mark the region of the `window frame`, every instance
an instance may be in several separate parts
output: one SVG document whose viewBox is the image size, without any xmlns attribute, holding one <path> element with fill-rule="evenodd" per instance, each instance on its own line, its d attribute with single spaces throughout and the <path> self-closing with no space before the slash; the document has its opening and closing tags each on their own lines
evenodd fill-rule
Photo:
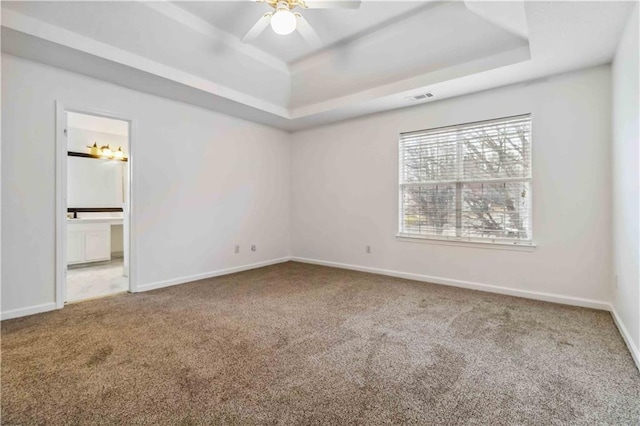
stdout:
<svg viewBox="0 0 640 426">
<path fill-rule="evenodd" d="M 397 142 L 396 173 L 397 182 L 396 231 L 396 239 L 403 242 L 428 243 L 455 246 L 469 246 L 479 248 L 501 249 L 523 251 L 533 251 L 536 247 L 534 240 L 534 231 L 533 208 L 534 202 L 533 179 L 533 125 L 534 117 L 533 113 L 528 112 L 519 114 L 437 127 L 414 131 L 400 132 Z M 424 132 L 448 128 L 467 126 L 520 117 L 528 116 L 531 121 L 529 147 L 530 152 L 529 159 L 529 178 L 490 178 L 479 180 L 466 180 L 459 177 L 460 170 L 459 165 L 457 170 L 458 178 L 454 180 L 431 182 L 426 185 L 450 184 L 455 186 L 458 193 L 463 185 L 473 183 L 479 184 L 492 183 L 527 182 L 529 186 L 529 207 L 528 215 L 530 219 L 530 239 L 519 239 L 480 237 L 450 236 L 425 235 L 402 232 L 403 226 L 403 212 L 404 208 L 403 197 L 403 187 L 412 185 L 425 187 L 425 183 L 403 183 L 401 174 L 402 166 L 401 162 L 402 146 L 402 135 L 411 133 Z M 460 215 L 464 211 L 456 209 L 456 215 Z"/>
</svg>

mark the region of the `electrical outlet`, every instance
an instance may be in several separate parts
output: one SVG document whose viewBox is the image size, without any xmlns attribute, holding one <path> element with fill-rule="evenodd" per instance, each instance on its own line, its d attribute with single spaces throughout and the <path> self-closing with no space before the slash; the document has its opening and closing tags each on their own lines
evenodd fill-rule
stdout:
<svg viewBox="0 0 640 426">
<path fill-rule="evenodd" d="M 255 252 L 257 249 L 256 250 L 256 246 L 257 245 L 253 244 L 251 246 L 251 251 Z"/>
<path fill-rule="evenodd" d="M 236 254 L 240 252 L 240 247 L 239 245 L 235 245 L 234 249 L 234 253 L 236 253 Z"/>
<path fill-rule="evenodd" d="M 367 254 L 371 254 L 371 246 L 367 245 L 366 248 L 366 252 Z"/>
</svg>

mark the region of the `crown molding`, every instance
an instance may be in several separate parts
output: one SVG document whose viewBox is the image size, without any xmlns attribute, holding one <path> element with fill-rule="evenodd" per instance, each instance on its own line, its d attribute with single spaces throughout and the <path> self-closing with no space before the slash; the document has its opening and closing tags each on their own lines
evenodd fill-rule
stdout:
<svg viewBox="0 0 640 426">
<path fill-rule="evenodd" d="M 3 27 L 101 58 L 170 80 L 201 91 L 210 93 L 283 118 L 291 118 L 288 109 L 192 74 L 158 62 L 139 55 L 81 35 L 76 33 L 22 14 L 9 9 L 2 9 L 2 27 Z"/>
</svg>

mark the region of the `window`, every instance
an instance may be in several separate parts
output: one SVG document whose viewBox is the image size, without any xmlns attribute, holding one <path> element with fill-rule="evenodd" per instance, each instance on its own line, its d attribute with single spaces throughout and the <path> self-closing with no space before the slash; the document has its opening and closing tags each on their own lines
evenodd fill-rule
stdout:
<svg viewBox="0 0 640 426">
<path fill-rule="evenodd" d="M 530 244 L 532 239 L 531 212 L 531 115 L 518 116 L 401 134 L 399 145 L 400 177 L 400 211 L 399 236 L 502 243 Z"/>
</svg>

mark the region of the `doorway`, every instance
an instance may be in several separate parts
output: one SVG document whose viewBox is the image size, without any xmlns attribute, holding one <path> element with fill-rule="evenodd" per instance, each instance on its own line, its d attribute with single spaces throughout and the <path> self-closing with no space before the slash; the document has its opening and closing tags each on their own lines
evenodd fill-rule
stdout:
<svg viewBox="0 0 640 426">
<path fill-rule="evenodd" d="M 57 262 L 56 303 L 59 309 L 65 304 L 133 290 L 131 272 L 131 162 L 132 120 L 86 108 L 71 108 L 57 104 L 57 166 L 57 198 L 58 202 L 56 258 Z"/>
</svg>

